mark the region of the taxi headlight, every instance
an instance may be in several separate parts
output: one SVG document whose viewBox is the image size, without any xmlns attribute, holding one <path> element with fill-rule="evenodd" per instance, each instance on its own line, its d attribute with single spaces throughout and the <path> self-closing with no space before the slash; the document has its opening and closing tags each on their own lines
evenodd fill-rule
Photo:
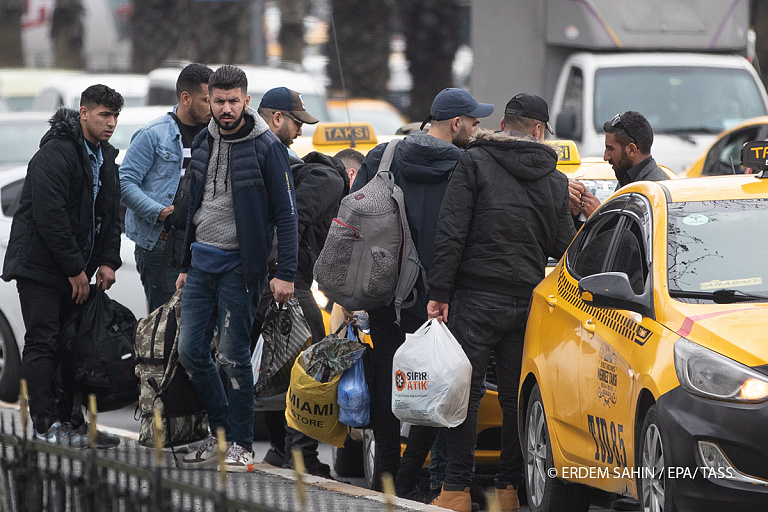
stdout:
<svg viewBox="0 0 768 512">
<path fill-rule="evenodd" d="M 713 351 L 692 342 L 684 338 L 680 338 L 675 344 L 674 349 L 675 370 L 681 385 L 687 392 L 704 397 L 730 401 L 745 402 L 756 402 L 765 401 L 768 397 L 768 377 L 759 373 L 744 365 Z"/>
</svg>

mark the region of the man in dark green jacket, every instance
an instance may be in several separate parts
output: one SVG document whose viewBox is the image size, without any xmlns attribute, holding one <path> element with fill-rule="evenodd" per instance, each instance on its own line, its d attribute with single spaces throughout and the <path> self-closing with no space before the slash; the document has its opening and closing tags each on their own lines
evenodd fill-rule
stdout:
<svg viewBox="0 0 768 512">
<path fill-rule="evenodd" d="M 120 191 L 116 158 L 117 150 L 107 142 L 114 131 L 124 100 L 119 93 L 104 85 L 93 85 L 82 93 L 80 110 L 59 109 L 50 121 L 51 127 L 41 140 L 40 148 L 30 161 L 20 200 L 20 206 L 14 217 L 2 277 L 6 281 L 16 279 L 26 331 L 21 374 L 28 382 L 30 411 L 36 438 L 81 448 L 89 445 L 85 425 L 73 425 L 71 396 L 55 397 L 52 391 L 60 331 L 76 304 L 81 304 L 88 298 L 90 281 L 95 272 L 96 284 L 106 291 L 115 281 L 115 272 L 121 264 L 119 207 Z M 107 445 L 116 445 L 120 439 L 102 434 L 100 439 Z"/>
</svg>

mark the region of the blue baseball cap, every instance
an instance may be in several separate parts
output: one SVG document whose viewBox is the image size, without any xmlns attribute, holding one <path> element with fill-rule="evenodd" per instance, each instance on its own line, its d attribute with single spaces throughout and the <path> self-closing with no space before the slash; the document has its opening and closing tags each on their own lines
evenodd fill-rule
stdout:
<svg viewBox="0 0 768 512">
<path fill-rule="evenodd" d="M 319 120 L 307 112 L 301 94 L 285 87 L 279 87 L 268 90 L 262 97 L 259 108 L 270 108 L 275 110 L 288 111 L 303 123 L 310 124 L 318 123 Z"/>
<path fill-rule="evenodd" d="M 440 121 L 464 115 L 472 117 L 481 118 L 490 116 L 494 110 L 493 104 L 480 103 L 468 92 L 459 88 L 446 88 L 436 95 L 432 103 L 430 115 L 421 125 L 421 130 L 429 122 L 433 120 Z"/>
</svg>

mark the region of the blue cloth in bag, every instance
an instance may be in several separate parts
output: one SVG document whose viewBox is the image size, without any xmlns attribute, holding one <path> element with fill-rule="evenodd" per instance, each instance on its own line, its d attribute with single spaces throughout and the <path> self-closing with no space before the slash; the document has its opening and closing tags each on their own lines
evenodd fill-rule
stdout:
<svg viewBox="0 0 768 512">
<path fill-rule="evenodd" d="M 360 357 L 351 367 L 344 371 L 339 382 L 337 397 L 340 422 L 351 427 L 364 427 L 370 423 L 370 395 L 365 375 L 363 357 Z M 353 330 L 350 326 L 347 337 L 350 339 L 358 339 Z"/>
</svg>

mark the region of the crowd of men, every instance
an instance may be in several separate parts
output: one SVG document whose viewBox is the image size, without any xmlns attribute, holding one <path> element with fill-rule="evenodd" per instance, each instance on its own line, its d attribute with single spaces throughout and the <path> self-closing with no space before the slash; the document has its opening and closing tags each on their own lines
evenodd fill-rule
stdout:
<svg viewBox="0 0 768 512">
<path fill-rule="evenodd" d="M 101 84 L 84 90 L 79 110 L 58 110 L 29 165 L 4 264 L 2 279 L 16 279 L 26 331 L 21 373 L 29 384 L 29 406 L 36 438 L 82 448 L 88 445 L 87 428 L 79 404 L 53 385 L 60 329 L 73 308 L 87 300 L 91 278 L 103 290 L 109 289 L 121 264 L 119 203 L 126 205 L 125 234 L 136 243 L 135 260 L 151 311 L 168 301 L 177 288 L 184 288 L 178 356 L 207 412 L 212 432 L 221 426 L 226 434 L 225 471 L 253 471 L 254 384 L 251 366 L 252 337 L 258 333 L 267 305 L 297 297 L 316 341 L 325 337 L 322 315 L 311 293 L 312 268 L 343 196 L 361 189 L 375 176 L 386 144 L 379 145 L 364 156 L 351 149 L 332 157 L 313 152 L 301 159 L 290 148 L 304 125 L 319 122 L 305 109 L 300 93 L 281 87 L 268 91 L 253 110 L 244 71 L 228 64 L 214 71 L 199 63 L 183 68 L 177 82 L 177 106 L 136 132 L 119 170 L 109 141 L 124 101 L 119 93 Z M 416 283 L 418 301 L 403 311 L 398 323 L 394 304 L 368 311 L 373 349 L 372 423 L 376 441 L 376 468 L 395 477 L 397 494 L 462 512 L 472 510 L 472 479 L 478 408 L 491 352 L 495 353 L 502 420 L 502 444 L 495 489 L 500 511 L 518 510 L 523 461 L 517 430 L 517 393 L 528 304 L 534 288 L 543 277 L 548 257 L 561 258 L 581 221 L 600 205 L 581 183 L 569 180 L 556 169 L 557 154 L 545 141 L 549 118 L 547 102 L 531 93 L 517 94 L 507 103 L 497 131 L 479 129 L 480 119 L 492 116 L 494 109 L 460 88 L 440 91 L 431 105 L 428 130 L 411 133 L 396 147 L 390 170 L 403 192 L 412 237 L 427 278 Z M 400 425 L 390 409 L 392 358 L 407 335 L 431 318 L 447 323 L 473 367 L 466 420 L 456 428 L 412 427 L 405 453 L 400 457 Z M 613 167 L 620 185 L 643 179 L 667 179 L 649 154 L 654 134 L 642 114 L 628 111 L 607 122 L 605 158 Z M 264 462 L 289 468 L 291 447 L 302 449 L 309 472 L 330 478 L 330 468 L 317 459 L 317 441 L 287 427 L 282 411 L 266 415 L 271 445 Z M 215 466 L 218 440 L 212 434 L 181 461 L 186 468 Z M 435 473 L 429 497 L 419 492 L 419 473 L 430 450 L 443 469 Z M 117 437 L 99 433 L 99 447 L 119 444 Z M 214 329 L 219 332 L 215 355 L 210 344 Z M 355 313 L 345 311 L 346 319 L 355 321 Z"/>
</svg>

